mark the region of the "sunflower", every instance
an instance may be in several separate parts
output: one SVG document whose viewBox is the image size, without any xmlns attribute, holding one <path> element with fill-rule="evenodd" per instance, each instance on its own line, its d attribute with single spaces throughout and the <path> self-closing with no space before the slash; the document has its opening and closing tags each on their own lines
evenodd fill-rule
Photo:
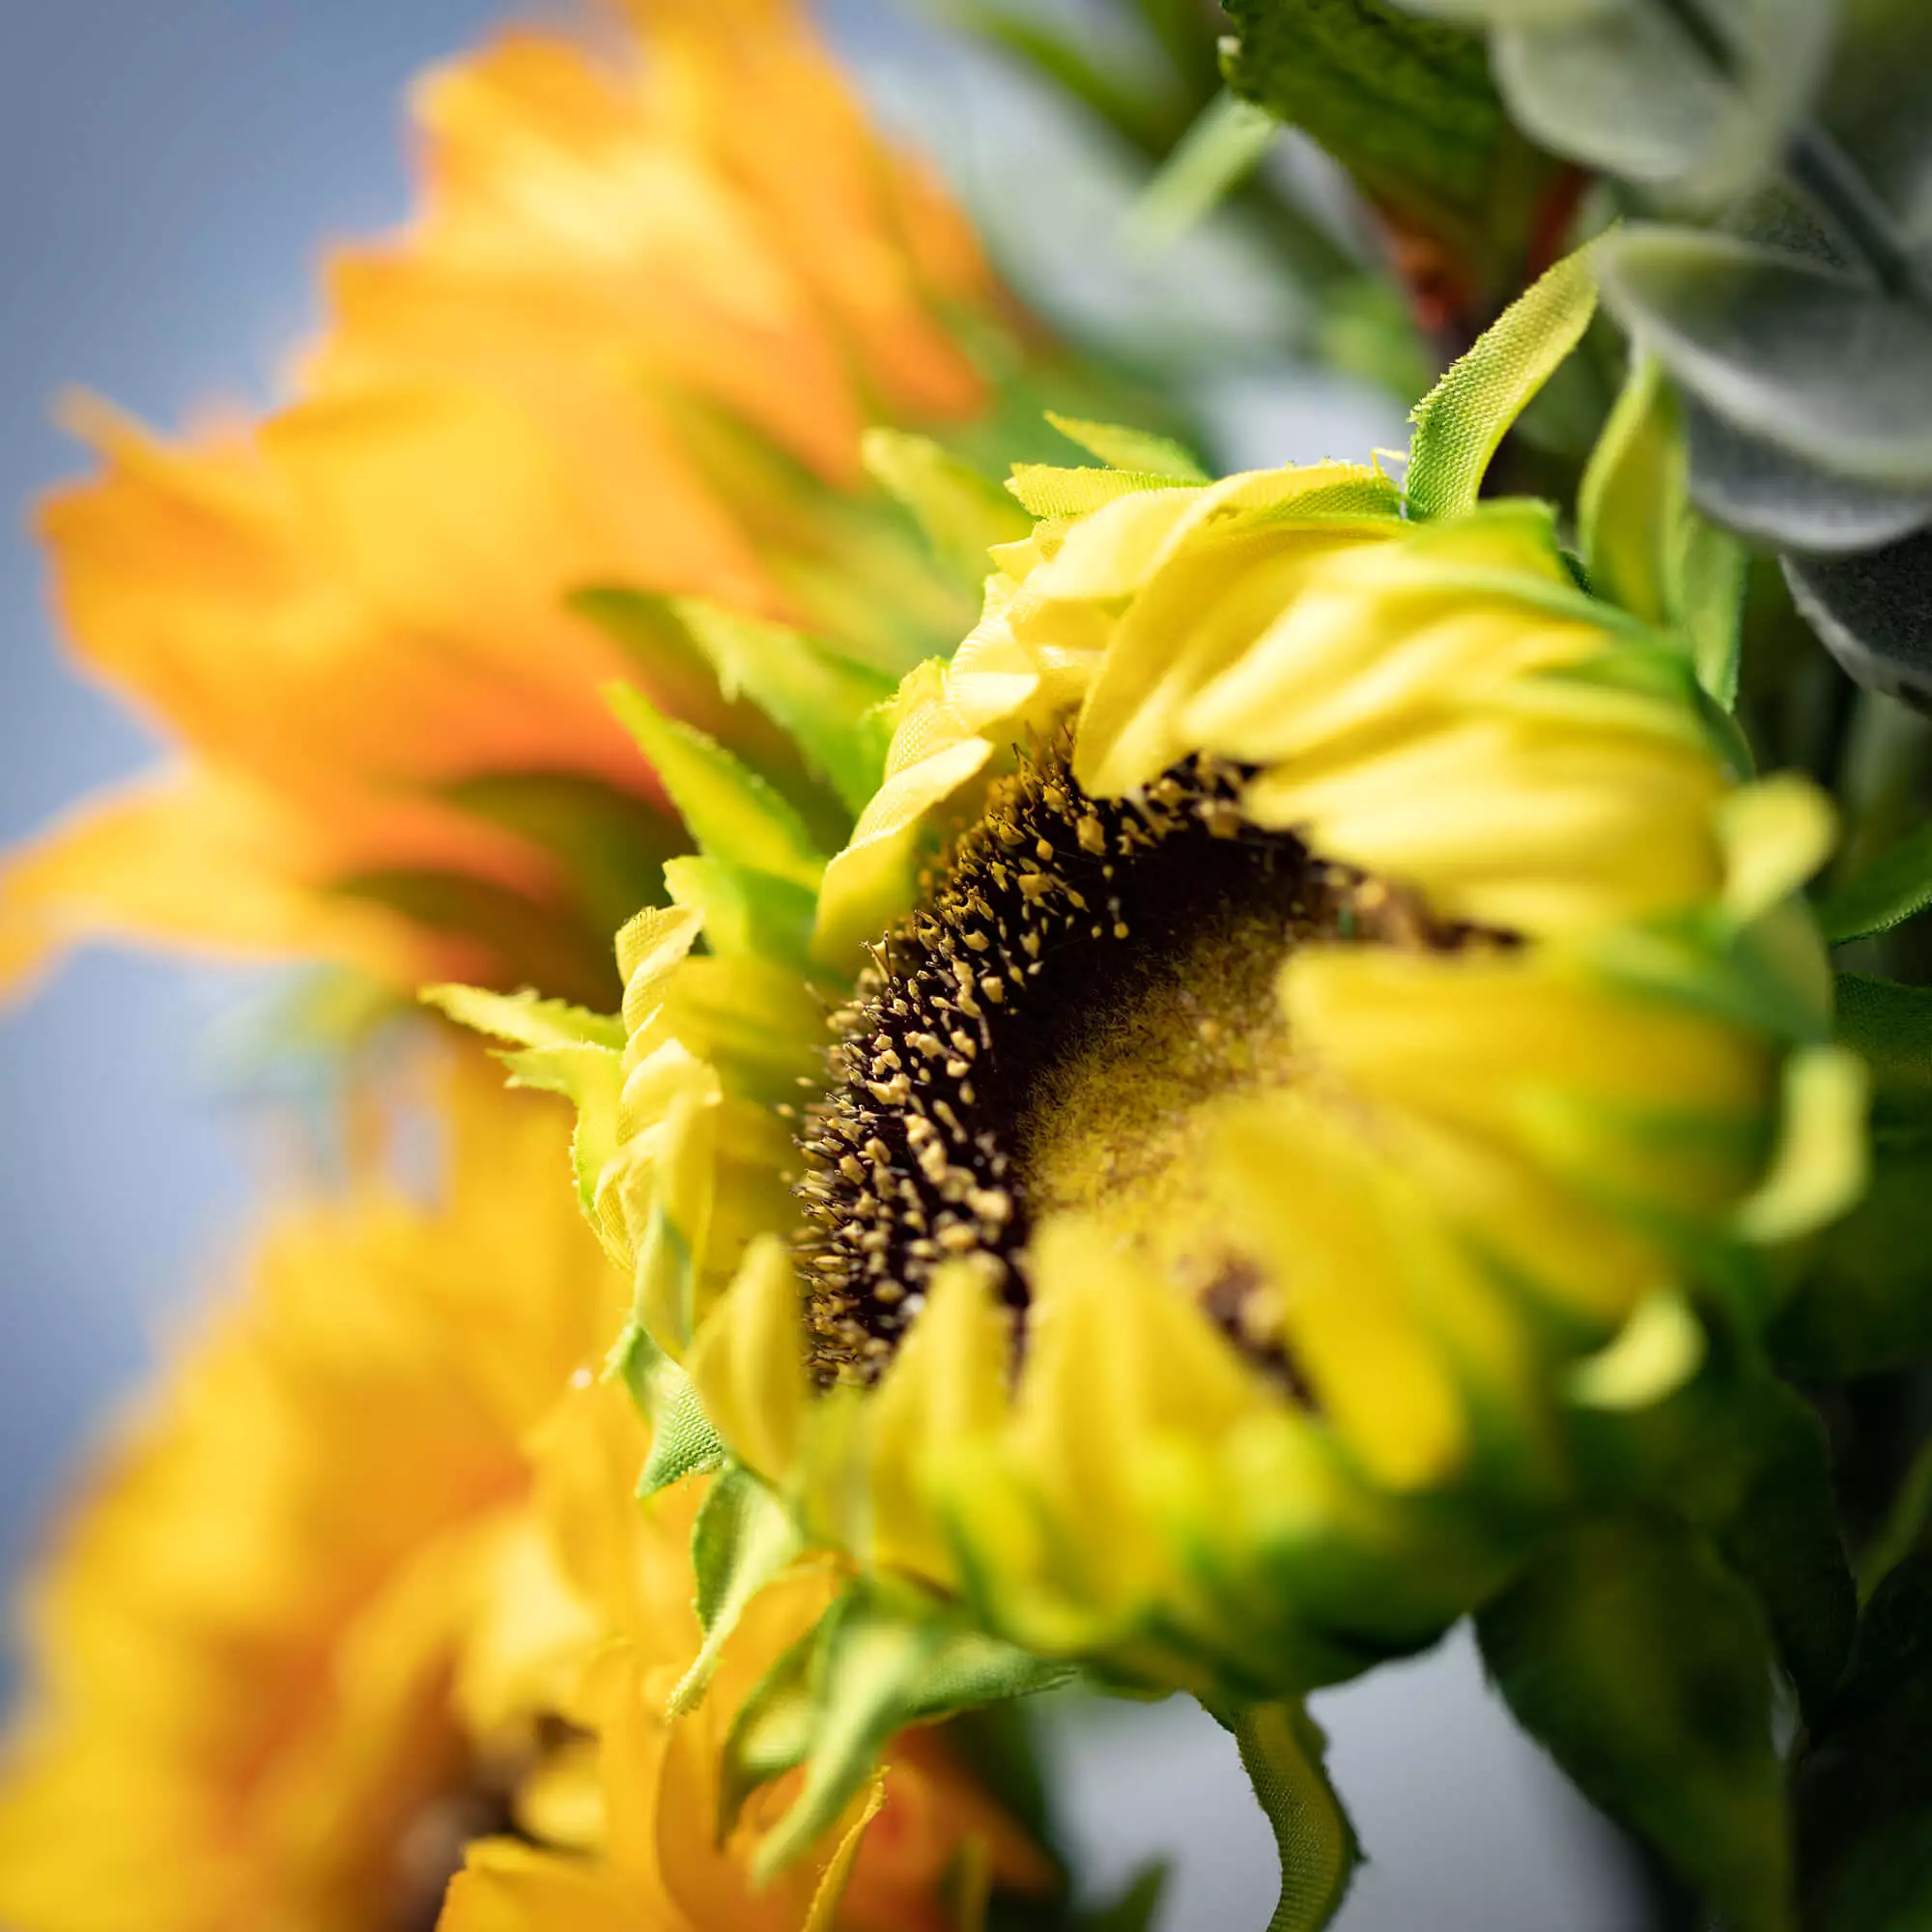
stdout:
<svg viewBox="0 0 1932 1932">
<path fill-rule="evenodd" d="M 1506 500 L 1419 523 L 1378 470 L 1333 463 L 1208 480 L 1153 439 L 1084 427 L 1086 441 L 1129 466 L 1015 472 L 1032 533 L 996 550 L 983 619 L 952 658 L 907 679 L 875 794 L 829 858 L 756 778 L 718 753 L 667 773 L 704 855 L 620 935 L 626 1041 L 548 1072 L 580 1095 L 580 1173 L 608 1246 L 635 1273 L 634 1330 L 659 1401 L 700 1400 L 720 1443 L 871 1587 L 1138 1688 L 1192 1690 L 1225 1707 L 1292 1696 L 1424 1643 L 1493 1592 L 1592 1479 L 1579 1445 L 1589 1416 L 1643 1413 L 1696 1376 L 1713 1337 L 1747 1336 L 1775 1298 L 1769 1252 L 1839 1208 L 1859 1184 L 1857 1069 L 1831 1045 L 1823 953 L 1794 892 L 1830 845 L 1830 809 L 1803 780 L 1746 781 L 1679 644 L 1579 588 L 1545 505 Z M 546 1054 L 515 1004 L 448 995 L 455 1010 Z M 632 707 L 647 752 L 667 728 Z"/>
<path fill-rule="evenodd" d="M 423 182 L 416 215 L 400 237 L 332 258 L 322 338 L 303 355 L 292 401 L 260 421 L 215 421 L 185 442 L 161 441 L 91 401 L 71 411 L 102 469 L 43 508 L 60 612 L 87 668 L 138 706 L 180 749 L 168 767 L 81 810 L 14 860 L 0 891 L 0 978 L 18 980 L 71 941 L 100 934 L 349 961 L 405 988 L 440 975 L 609 998 L 608 934 L 685 843 L 661 785 L 640 766 L 597 696 L 609 678 L 636 675 L 665 707 L 727 739 L 811 803 L 809 764 L 738 696 L 758 623 L 805 626 L 838 646 L 797 645 L 805 674 L 869 704 L 970 615 L 970 586 L 936 578 L 909 520 L 868 478 L 861 444 L 873 424 L 973 425 L 1035 361 L 962 219 L 922 166 L 883 142 L 790 0 L 632 0 L 601 46 L 524 31 L 425 78 L 414 98 Z M 693 613 L 697 604 L 753 625 L 752 642 Z"/>
<path fill-rule="evenodd" d="M 634 1922 L 673 1929 L 798 1924 L 812 1874 L 751 1908 L 741 1855 L 687 1829 L 716 1788 L 700 1726 L 666 1723 L 664 1687 L 688 1669 L 700 1642 L 689 1598 L 690 1493 L 640 1512 L 627 1471 L 584 1492 L 582 1428 L 621 1289 L 573 1208 L 544 1178 L 563 1154 L 554 1103 L 506 1099 L 472 1056 L 451 1065 L 440 1119 L 451 1139 L 440 1199 L 427 1206 L 372 1175 L 348 1199 L 277 1221 L 249 1262 L 242 1294 L 222 1309 L 105 1457 L 35 1589 L 29 1688 L 0 1781 L 0 1918 L 22 1932 L 210 1932 L 272 1926 L 301 1932 L 430 1926 L 468 1844 L 488 1839 L 479 1871 L 523 1863 L 591 1884 L 608 1863 L 654 1901 Z M 887 1805 L 858 1851 L 843 1925 L 932 1924 L 942 1879 L 970 1842 L 1038 1889 L 1052 1869 L 935 1738 L 918 1739 L 887 1774 Z M 801 1608 L 778 1592 L 719 1666 L 732 1681 L 759 1674 Z M 559 1511 L 600 1532 L 558 1554 Z M 635 1458 L 642 1428 L 630 1416 L 623 1450 Z"/>
</svg>

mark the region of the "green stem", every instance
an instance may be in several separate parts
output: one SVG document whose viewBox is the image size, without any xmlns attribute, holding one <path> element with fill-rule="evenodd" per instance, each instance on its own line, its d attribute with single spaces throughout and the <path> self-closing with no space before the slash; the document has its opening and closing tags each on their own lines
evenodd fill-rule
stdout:
<svg viewBox="0 0 1932 1932">
<path fill-rule="evenodd" d="M 1258 1800 L 1272 1828 L 1281 1860 L 1283 1891 L 1266 1932 L 1321 1932 L 1340 1907 L 1360 1854 L 1353 1832 L 1321 1765 L 1325 1740 L 1298 1699 L 1253 1705 L 1217 1717 L 1233 1731 Z"/>
</svg>

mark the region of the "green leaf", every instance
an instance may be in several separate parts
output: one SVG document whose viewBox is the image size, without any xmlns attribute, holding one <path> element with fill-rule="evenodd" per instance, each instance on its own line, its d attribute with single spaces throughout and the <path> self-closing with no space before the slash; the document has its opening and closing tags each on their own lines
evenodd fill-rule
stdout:
<svg viewBox="0 0 1932 1932">
<path fill-rule="evenodd" d="M 1932 825 L 1921 826 L 1846 878 L 1835 884 L 1819 906 L 1818 918 L 1828 940 L 1834 945 L 1888 931 L 1932 904 Z"/>
<path fill-rule="evenodd" d="M 1586 1520 L 1553 1535 L 1506 1592 L 1478 1615 L 1477 1629 L 1487 1664 L 1512 1710 L 1591 1799 L 1654 1842 L 1737 1932 L 1783 1932 L 1790 1924 L 1790 1855 L 1780 1763 L 1773 1738 L 1771 1650 L 1763 1619 L 1748 1591 L 1701 1536 L 1671 1520 L 1635 1514 Z"/>
<path fill-rule="evenodd" d="M 1835 558 L 1786 556 L 1782 561 L 1786 580 L 1801 613 L 1842 667 L 1859 684 L 1924 708 L 1932 705 L 1932 532 L 1921 531 L 1900 542 L 1861 555 Z"/>
<path fill-rule="evenodd" d="M 1807 1932 L 1918 1932 L 1932 1920 L 1932 1549 L 1918 1548 L 1903 1558 L 1878 1585 L 1862 1617 L 1850 1673 L 1829 1721 L 1813 1731 L 1793 1778 L 1803 1923 Z"/>
<path fill-rule="evenodd" d="M 1728 235 L 1646 224 L 1605 238 L 1600 271 L 1605 298 L 1641 345 L 1662 359 L 1684 387 L 1727 422 L 1805 460 L 1854 479 L 1892 487 L 1932 486 L 1932 314 L 1821 262 Z"/>
<path fill-rule="evenodd" d="M 673 1691 L 668 1710 L 674 1717 L 696 1707 L 707 1689 L 724 1646 L 753 1599 L 789 1565 L 801 1548 L 799 1533 L 785 1507 L 762 1480 L 737 1464 L 727 1464 L 707 1492 L 694 1526 L 692 1551 L 696 1589 L 696 1605 L 705 1640 L 689 1671 Z"/>
<path fill-rule="evenodd" d="M 1175 440 L 1132 427 L 1090 421 L 1048 411 L 1047 419 L 1059 433 L 1114 469 L 1150 474 L 1182 483 L 1199 484 L 1211 480 L 1196 457 Z"/>
<path fill-rule="evenodd" d="M 1592 1493 L 1639 1507 L 1649 1498 L 1665 1497 L 1683 1520 L 1709 1537 L 1715 1549 L 1757 1596 L 1782 1665 L 1809 1717 L 1821 1713 L 1841 1679 L 1856 1624 L 1857 1596 L 1840 1522 L 1827 1438 L 1816 1411 L 1795 1389 L 1759 1368 L 1744 1369 L 1721 1358 L 1662 1401 L 1628 1412 L 1579 1415 L 1573 1423 L 1579 1462 Z"/>
<path fill-rule="evenodd" d="M 1874 1119 L 1880 1125 L 1932 1126 L 1932 989 L 1852 973 L 1837 975 L 1836 1037 L 1865 1059 L 1875 1076 Z"/>
<path fill-rule="evenodd" d="M 702 733 L 661 713 L 636 689 L 617 683 L 607 690 L 612 710 L 648 758 L 705 854 L 814 890 L 825 865 L 802 820 L 769 783 Z"/>
<path fill-rule="evenodd" d="M 1360 1857 L 1356 1836 L 1323 1768 L 1326 1739 L 1298 1700 L 1247 1706 L 1225 1719 L 1234 1733 L 1258 1801 L 1276 1838 L 1282 1872 L 1282 1892 L 1267 1932 L 1321 1932 L 1340 1908 Z"/>
<path fill-rule="evenodd" d="M 1539 197 L 1550 179 L 1550 165 L 1519 135 L 1493 87 L 1481 37 L 1462 27 L 1420 19 L 1386 0 L 1228 0 L 1238 36 L 1223 62 L 1233 91 L 1305 131 L 1350 174 L 1367 197 L 1438 241 L 1487 293 L 1514 284 L 1537 223 Z"/>
<path fill-rule="evenodd" d="M 1817 1720 L 1844 1672 L 1857 1622 L 1857 1591 L 1843 1544 L 1825 1432 L 1816 1412 L 1795 1390 L 1769 1378 L 1757 1378 L 1741 1389 L 1724 1390 L 1746 1477 L 1740 1493 L 1716 1530 L 1718 1546 L 1728 1562 L 1751 1584 L 1763 1605 L 1780 1657 L 1808 1719 Z"/>
<path fill-rule="evenodd" d="M 1625 0 L 1404 0 L 1408 10 L 1419 14 L 1452 20 L 1464 25 L 1497 28 L 1515 26 L 1540 27 L 1574 24 L 1593 20 L 1619 10 Z"/>
<path fill-rule="evenodd" d="M 929 438 L 895 429 L 876 427 L 866 433 L 862 454 L 873 478 L 912 514 L 940 558 L 974 585 L 981 583 L 993 567 L 988 554 L 992 547 L 1025 539 L 1033 523 L 1003 487 Z"/>
<path fill-rule="evenodd" d="M 1639 185 L 1717 206 L 1775 169 L 1795 122 L 1811 98 L 1831 46 L 1829 11 L 1812 0 L 1721 0 L 1711 39 L 1686 26 L 1690 10 L 1658 0 L 1627 0 L 1577 18 L 1499 25 L 1492 43 L 1496 75 L 1520 128 L 1544 147 Z"/>
<path fill-rule="evenodd" d="M 855 816 L 869 802 L 881 780 L 891 733 L 878 713 L 895 691 L 897 680 L 789 627 L 753 618 L 702 600 L 675 600 L 671 608 L 712 666 L 727 701 L 744 696 L 792 736 L 812 768 L 825 779 Z"/>
<path fill-rule="evenodd" d="M 1491 459 L 1516 418 L 1580 338 L 1596 307 L 1596 290 L 1589 250 L 1581 250 L 1555 265 L 1507 309 L 1416 407 L 1406 495 L 1412 514 L 1425 518 L 1463 514 L 1474 508 Z"/>
<path fill-rule="evenodd" d="M 1789 1373 L 1810 1378 L 1835 1379 L 1892 1372 L 1932 1361 L 1932 1292 L 1928 1292 L 1927 1255 L 1932 1239 L 1932 1138 L 1922 1133 L 1878 1134 L 1873 1151 L 1872 1176 L 1861 1203 L 1818 1238 L 1802 1282 L 1781 1309 L 1769 1334 L 1776 1360 Z M 1932 1094 L 1918 1103 L 1932 1112 Z"/>
<path fill-rule="evenodd" d="M 1885 1520 L 1864 1553 L 1860 1564 L 1860 1591 L 1862 1599 L 1869 1600 L 1887 1577 L 1917 1549 L 1932 1549 L 1932 1439 L 1922 1444 L 1899 1484 Z"/>
</svg>

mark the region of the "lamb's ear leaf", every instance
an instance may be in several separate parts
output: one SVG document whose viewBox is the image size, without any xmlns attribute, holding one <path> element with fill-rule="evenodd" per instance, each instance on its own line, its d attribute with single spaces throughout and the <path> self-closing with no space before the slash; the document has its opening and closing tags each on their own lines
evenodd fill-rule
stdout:
<svg viewBox="0 0 1932 1932">
<path fill-rule="evenodd" d="M 1604 298 L 1640 346 L 1660 359 L 1685 390 L 1731 425 L 1847 479 L 1896 489 L 1932 488 L 1932 314 L 1905 297 L 1887 296 L 1833 263 L 1735 235 L 1642 223 L 1605 237 L 1600 244 Z M 1857 343 L 1856 354 L 1820 354 L 1821 342 Z"/>
<path fill-rule="evenodd" d="M 1845 670 L 1861 685 L 1924 709 L 1932 708 L 1932 631 L 1924 615 L 1932 606 L 1932 527 L 1922 529 L 1882 549 L 1839 557 L 1785 555 L 1784 576 L 1801 613 Z"/>
<path fill-rule="evenodd" d="M 1525 0 L 1482 0 L 1494 26 L 1491 45 L 1496 78 L 1518 126 L 1543 148 L 1647 187 L 1715 208 L 1772 171 L 1798 117 L 1804 109 L 1832 49 L 1831 12 L 1809 0 L 1765 0 L 1724 8 L 1729 72 L 1686 32 L 1672 8 L 1648 4 L 1563 9 L 1569 17 L 1525 18 Z"/>
<path fill-rule="evenodd" d="M 1476 1618 L 1487 1667 L 1515 1714 L 1592 1800 L 1651 1840 L 1737 1932 L 1791 1932 L 1791 1861 L 1782 1770 L 1773 1734 L 1773 1657 L 1764 1617 L 1748 1589 L 1705 1537 L 1677 1520 L 1634 1513 L 1586 1519 L 1549 1538 L 1516 1581 Z"/>
</svg>

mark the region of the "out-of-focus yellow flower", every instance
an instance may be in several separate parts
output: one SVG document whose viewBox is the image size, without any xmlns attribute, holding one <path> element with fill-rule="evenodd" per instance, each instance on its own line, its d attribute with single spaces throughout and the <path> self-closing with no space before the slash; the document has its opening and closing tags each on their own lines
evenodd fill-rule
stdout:
<svg viewBox="0 0 1932 1932">
<path fill-rule="evenodd" d="M 580 1924 L 788 1932 L 802 1924 L 820 1874 L 810 1865 L 755 1887 L 750 1869 L 755 1843 L 794 1792 L 795 1777 L 761 1791 L 721 1838 L 718 1813 L 724 1746 L 732 1718 L 772 1662 L 803 1635 L 832 1601 L 837 1584 L 822 1563 L 792 1567 L 752 1605 L 724 1647 L 704 1701 L 671 1725 L 663 1720 L 701 1646 L 687 1551 L 705 1485 L 682 1485 L 640 1510 L 633 1494 L 648 1434 L 620 1384 L 578 1388 L 548 1423 L 536 1451 L 538 1506 L 554 1582 L 595 1641 L 574 1640 L 564 1622 L 531 1643 L 527 1625 L 497 1651 L 488 1693 L 515 1709 L 540 1704 L 600 1739 L 599 1750 L 560 1754 L 526 1791 L 526 1828 L 549 1849 L 500 1837 L 474 1846 L 453 1894 L 443 1932 L 573 1932 Z M 852 1932 L 949 1932 L 953 1922 L 938 1884 L 973 1846 L 1000 1886 L 1036 1893 L 1051 1891 L 1058 1875 L 1039 1850 L 961 1769 L 938 1736 L 914 1730 L 895 1742 L 886 1772 L 883 1808 L 867 1824 L 837 1920 Z"/>
<path fill-rule="evenodd" d="M 1756 1252 L 1839 1209 L 1861 1180 L 1857 1069 L 1833 1046 L 1819 941 L 1789 897 L 1830 842 L 1829 807 L 1798 780 L 1739 784 L 1705 724 L 1682 650 L 1577 589 L 1543 506 L 1508 502 L 1417 526 L 1376 471 L 1333 465 L 1201 482 L 1141 470 L 1020 471 L 1033 534 L 997 550 L 984 620 L 950 662 L 908 680 L 881 786 L 829 864 L 775 822 L 704 794 L 749 783 L 724 767 L 668 775 L 731 895 L 693 882 L 620 936 L 627 1045 L 576 1079 L 601 1232 L 637 1279 L 636 1317 L 694 1385 L 725 1445 L 865 1575 L 913 1581 L 1026 1648 L 1234 1702 L 1294 1694 L 1426 1640 L 1490 1595 L 1579 1492 L 1574 1433 L 1590 1407 L 1645 1408 L 1699 1369 L 1698 1306 L 1748 1328 L 1771 1296 Z M 516 1036 L 512 1003 L 469 1002 L 470 1016 Z"/>
<path fill-rule="evenodd" d="M 244 1287 L 114 1445 L 35 1589 L 29 1691 L 0 1784 L 0 1919 L 20 1932 L 349 1932 L 428 1926 L 469 1842 L 516 1830 L 521 1848 L 479 1855 L 479 1869 L 606 1860 L 649 1892 L 651 1912 L 624 1922 L 692 1932 L 788 1925 L 778 1899 L 750 1903 L 738 1856 L 687 1826 L 716 1801 L 714 1737 L 699 1722 L 668 1724 L 665 1693 L 696 1654 L 685 1498 L 646 1514 L 632 1499 L 634 1468 L 589 1461 L 582 1428 L 611 1394 L 590 1383 L 619 1312 L 622 1287 L 554 1178 L 564 1166 L 563 1120 L 549 1100 L 506 1096 L 473 1060 L 453 1068 L 440 1123 L 451 1139 L 441 1198 L 426 1206 L 373 1179 L 347 1200 L 279 1220 L 251 1261 Z M 973 1836 L 1001 1847 L 1007 1869 L 1037 1877 L 1043 1861 L 933 1741 L 917 1740 L 888 1778 L 888 1804 L 862 1845 L 842 1924 L 926 1925 L 947 1865 Z M 721 1667 L 740 1683 L 759 1674 L 790 1632 L 781 1622 L 740 1630 Z"/>
<path fill-rule="evenodd" d="M 87 668 L 130 698 L 179 748 L 168 769 L 81 810 L 14 860 L 0 888 L 0 980 L 17 980 L 71 941 L 100 933 L 351 961 L 405 985 L 440 974 L 590 996 L 608 979 L 608 931 L 684 838 L 598 696 L 611 676 L 635 676 L 666 706 L 802 779 L 803 766 L 666 608 L 634 603 L 620 638 L 568 605 L 573 593 L 607 587 L 705 601 L 824 633 L 884 688 L 956 628 L 956 594 L 931 577 L 905 517 L 867 483 L 859 453 L 867 424 L 974 418 L 992 399 L 965 336 L 1018 354 L 972 235 L 927 173 L 880 139 L 791 0 L 634 0 L 609 49 L 523 33 L 428 77 L 415 99 L 424 184 L 418 214 L 393 242 L 341 251 L 328 270 L 328 319 L 288 408 L 167 444 L 89 403 L 73 418 L 103 457 L 99 475 L 50 499 L 42 515 L 66 625 Z"/>
</svg>

